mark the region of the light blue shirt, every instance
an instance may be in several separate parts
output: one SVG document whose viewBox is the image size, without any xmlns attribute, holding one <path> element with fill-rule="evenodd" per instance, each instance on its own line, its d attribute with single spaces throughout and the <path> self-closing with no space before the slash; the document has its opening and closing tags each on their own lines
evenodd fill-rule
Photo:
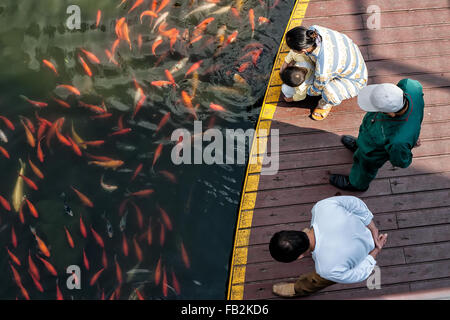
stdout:
<svg viewBox="0 0 450 320">
<path fill-rule="evenodd" d="M 353 196 L 340 196 L 328 198 L 318 202 L 312 209 L 312 217 L 311 226 L 313 227 L 316 241 L 314 250 L 311 255 L 315 262 L 316 272 L 323 278 L 339 283 L 347 284 L 360 282 L 365 280 L 369 277 L 373 270 L 376 262 L 369 252 L 373 250 L 375 246 L 371 232 L 366 226 L 372 221 L 373 215 L 363 201 Z"/>
</svg>

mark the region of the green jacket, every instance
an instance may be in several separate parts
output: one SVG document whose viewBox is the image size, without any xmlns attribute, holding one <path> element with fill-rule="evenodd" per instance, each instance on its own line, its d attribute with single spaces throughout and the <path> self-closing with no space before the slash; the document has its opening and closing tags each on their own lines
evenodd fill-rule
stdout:
<svg viewBox="0 0 450 320">
<path fill-rule="evenodd" d="M 413 156 L 411 150 L 415 145 L 419 137 L 424 111 L 424 107 L 423 90 L 422 86 L 418 81 L 410 79 L 403 79 L 396 85 L 403 90 L 405 95 L 409 102 L 409 107 L 406 113 L 401 116 L 393 118 L 381 112 L 370 112 L 366 114 L 361 125 L 357 142 L 358 148 L 369 158 L 385 158 L 391 162 L 393 166 L 405 168 L 411 164 Z"/>
</svg>

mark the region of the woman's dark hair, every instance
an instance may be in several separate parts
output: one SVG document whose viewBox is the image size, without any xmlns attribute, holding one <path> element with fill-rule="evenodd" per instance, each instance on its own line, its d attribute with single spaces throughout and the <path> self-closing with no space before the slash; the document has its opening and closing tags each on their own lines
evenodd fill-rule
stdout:
<svg viewBox="0 0 450 320">
<path fill-rule="evenodd" d="M 283 83 L 291 87 L 297 87 L 301 85 L 305 80 L 305 78 L 307 71 L 303 68 L 296 66 L 287 66 L 280 75 L 281 79 Z"/>
<path fill-rule="evenodd" d="M 304 49 L 307 49 L 311 47 L 315 44 L 315 40 L 317 37 L 317 33 L 314 31 L 301 26 L 293 28 L 286 33 L 286 43 L 289 48 L 293 50 L 300 51 Z"/>
<path fill-rule="evenodd" d="M 310 245 L 309 239 L 306 233 L 302 231 L 294 231 L 289 230 L 277 232 L 273 235 L 270 241 L 269 248 L 270 253 L 273 258 L 278 261 L 287 263 L 295 260 L 302 254 L 308 250 Z"/>
</svg>

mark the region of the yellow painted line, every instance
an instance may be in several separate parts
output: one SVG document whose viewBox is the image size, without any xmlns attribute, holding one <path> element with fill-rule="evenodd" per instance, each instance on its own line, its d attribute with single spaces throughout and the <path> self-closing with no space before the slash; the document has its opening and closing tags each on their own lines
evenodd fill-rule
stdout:
<svg viewBox="0 0 450 320">
<path fill-rule="evenodd" d="M 249 239 L 253 216 L 253 211 L 256 200 L 263 160 L 263 154 L 265 153 L 272 120 L 276 110 L 277 104 L 281 91 L 281 80 L 278 73 L 274 71 L 280 68 L 289 50 L 286 45 L 284 39 L 287 31 L 296 26 L 300 26 L 305 15 L 309 0 L 296 0 L 295 4 L 281 42 L 278 51 L 265 94 L 264 101 L 258 120 L 255 133 L 250 150 L 249 159 L 247 166 L 241 198 L 234 240 L 231 265 L 230 265 L 227 300 L 242 300 L 244 296 L 244 288 Z"/>
</svg>

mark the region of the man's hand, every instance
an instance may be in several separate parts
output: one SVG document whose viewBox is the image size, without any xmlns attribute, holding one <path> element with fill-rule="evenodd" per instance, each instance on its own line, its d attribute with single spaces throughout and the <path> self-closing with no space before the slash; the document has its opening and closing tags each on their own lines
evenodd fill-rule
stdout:
<svg viewBox="0 0 450 320">
<path fill-rule="evenodd" d="M 287 98 L 287 97 L 283 95 L 284 100 L 287 102 L 293 102 L 293 98 Z"/>
<path fill-rule="evenodd" d="M 374 223 L 373 220 L 367 226 L 367 228 L 371 231 L 372 235 L 375 245 L 375 247 L 381 249 L 381 246 L 379 238 L 379 232 Z"/>
</svg>

